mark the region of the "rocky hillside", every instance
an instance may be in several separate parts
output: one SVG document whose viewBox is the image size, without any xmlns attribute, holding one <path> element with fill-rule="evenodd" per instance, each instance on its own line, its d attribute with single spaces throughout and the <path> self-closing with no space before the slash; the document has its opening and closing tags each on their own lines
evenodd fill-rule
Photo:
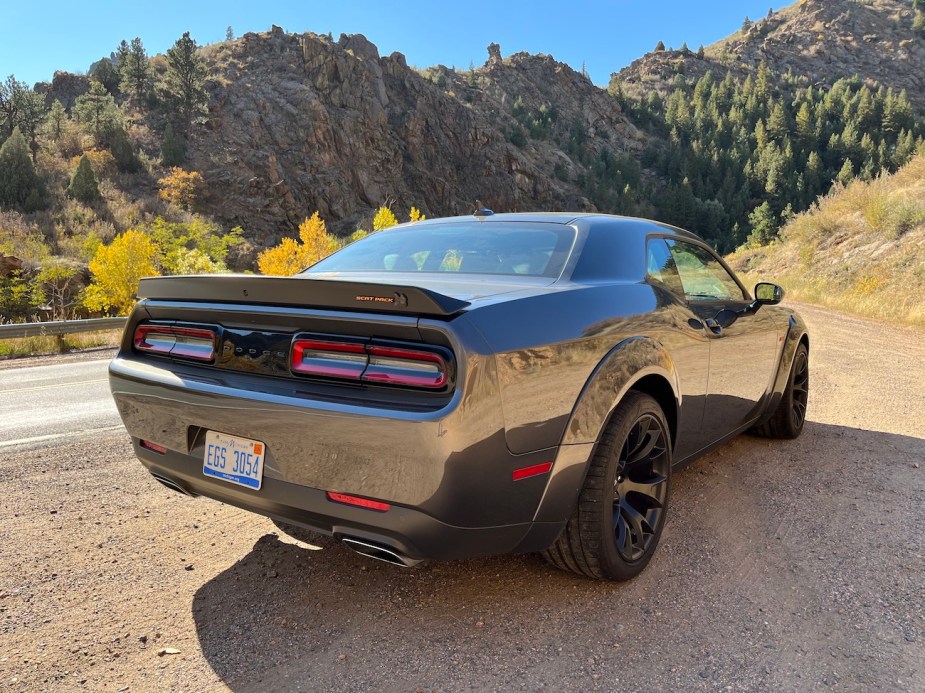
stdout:
<svg viewBox="0 0 925 693">
<path fill-rule="evenodd" d="M 919 155 L 896 173 L 868 182 L 856 181 L 820 199 L 817 206 L 793 219 L 782 231 L 780 240 L 766 247 L 741 249 L 727 259 L 733 267 L 753 280 L 766 279 L 780 282 L 794 299 L 825 305 L 842 310 L 925 327 L 925 162 L 925 156 Z"/>
<path fill-rule="evenodd" d="M 664 93 L 669 90 L 678 74 L 697 79 L 710 69 L 719 76 L 731 70 L 737 77 L 752 73 L 765 61 L 772 72 L 782 74 L 789 71 L 805 79 L 806 84 L 827 86 L 844 77 L 858 76 L 870 83 L 907 91 L 909 99 L 920 112 L 925 112 L 925 35 L 913 28 L 916 14 L 910 0 L 802 0 L 764 18 L 751 18 L 754 22 L 732 35 L 708 47 L 700 58 L 696 53 L 668 50 L 648 53 L 618 73 L 627 91 L 636 95 L 653 89 Z"/>
<path fill-rule="evenodd" d="M 270 33 L 248 35 L 204 49 L 213 74 L 208 121 L 193 137 L 190 165 L 204 175 L 209 194 L 205 207 L 226 226 L 242 225 L 259 243 L 273 241 L 317 209 L 339 231 L 355 230 L 380 205 L 392 203 L 400 210 L 415 204 L 430 216 L 470 212 L 478 198 L 491 207 L 508 211 L 528 209 L 594 209 L 577 181 L 581 165 L 561 149 L 573 132 L 583 132 L 582 157 L 604 150 L 638 156 L 645 139 L 622 114 L 614 99 L 568 66 L 549 57 L 518 54 L 504 60 L 495 44 L 484 66 L 462 75 L 441 66 L 418 73 L 399 52 L 382 58 L 374 45 L 360 35 L 343 36 L 337 41 L 310 33 L 295 36 L 275 27 Z M 517 143 L 517 132 L 535 119 L 542 119 L 540 135 Z"/>
</svg>

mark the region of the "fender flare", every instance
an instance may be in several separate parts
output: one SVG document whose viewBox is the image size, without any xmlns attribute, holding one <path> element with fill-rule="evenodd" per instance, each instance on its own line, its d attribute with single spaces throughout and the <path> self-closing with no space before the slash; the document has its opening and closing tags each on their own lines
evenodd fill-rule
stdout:
<svg viewBox="0 0 925 693">
<path fill-rule="evenodd" d="M 613 413 L 628 391 L 643 378 L 654 375 L 666 381 L 670 387 L 675 403 L 676 411 L 665 414 L 676 421 L 680 400 L 678 377 L 672 360 L 666 349 L 656 340 L 648 337 L 633 337 L 621 341 L 601 360 L 584 385 L 573 409 L 558 449 L 551 475 L 534 518 L 538 522 L 565 522 L 572 514 L 584 481 L 596 444 Z"/>
</svg>

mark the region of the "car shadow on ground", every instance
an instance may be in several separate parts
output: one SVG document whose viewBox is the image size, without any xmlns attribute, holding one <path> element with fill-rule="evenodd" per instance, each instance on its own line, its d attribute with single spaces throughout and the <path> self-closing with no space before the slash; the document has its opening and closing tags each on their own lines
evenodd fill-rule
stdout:
<svg viewBox="0 0 925 693">
<path fill-rule="evenodd" d="M 332 539 L 318 536 L 311 546 L 271 532 L 260 538 L 247 555 L 201 586 L 191 605 L 203 654 L 222 682 L 236 690 L 298 690 L 353 686 L 391 689 L 536 686 L 601 687 L 600 677 L 615 669 L 642 676 L 658 669 L 669 687 L 704 687 L 752 671 L 754 686 L 792 687 L 805 670 L 807 686 L 825 680 L 829 644 L 859 658 L 857 665 L 838 658 L 840 683 L 874 684 L 894 668 L 913 681 L 925 673 L 904 648 L 914 610 L 922 608 L 925 577 L 909 568 L 925 550 L 921 534 L 902 550 L 863 554 L 857 546 L 890 546 L 892 521 L 925 527 L 925 475 L 916 465 L 925 458 L 925 439 L 809 422 L 803 438 L 785 443 L 743 435 L 675 475 L 670 522 L 658 552 L 646 572 L 627 584 L 606 584 L 557 571 L 535 554 L 427 564 L 406 570 L 359 556 Z M 892 628 L 899 644 L 872 664 L 867 649 L 890 641 Z M 723 642 L 741 642 L 744 635 L 757 646 L 725 656 Z M 883 508 L 899 504 L 907 515 L 883 522 Z M 889 630 L 872 602 L 892 604 Z M 840 580 L 853 581 L 848 596 L 832 601 Z M 855 575 L 891 575 L 889 582 L 876 576 L 855 584 Z M 663 652 L 654 661 L 644 653 Z"/>
</svg>

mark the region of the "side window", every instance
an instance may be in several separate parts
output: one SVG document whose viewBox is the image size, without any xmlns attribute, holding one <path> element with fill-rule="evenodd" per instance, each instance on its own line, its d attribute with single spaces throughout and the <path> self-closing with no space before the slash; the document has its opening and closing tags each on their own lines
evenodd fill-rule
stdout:
<svg viewBox="0 0 925 693">
<path fill-rule="evenodd" d="M 680 241 L 667 241 L 677 269 L 686 299 L 691 302 L 704 301 L 743 301 L 747 299 L 739 285 L 713 254 L 702 247 Z"/>
<path fill-rule="evenodd" d="M 647 243 L 647 262 L 646 273 L 651 282 L 661 285 L 674 293 L 679 297 L 684 297 L 684 291 L 675 261 L 664 239 L 650 239 Z"/>
</svg>

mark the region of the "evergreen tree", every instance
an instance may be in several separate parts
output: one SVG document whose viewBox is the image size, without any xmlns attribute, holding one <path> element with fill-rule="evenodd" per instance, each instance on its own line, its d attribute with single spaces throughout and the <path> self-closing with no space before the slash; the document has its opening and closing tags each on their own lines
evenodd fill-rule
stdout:
<svg viewBox="0 0 925 693">
<path fill-rule="evenodd" d="M 22 93 L 28 90 L 28 86 L 23 82 L 16 80 L 14 75 L 9 75 L 5 81 L 0 83 L 0 114 L 5 120 L 5 130 L 3 133 L 3 139 L 10 136 L 17 124 L 17 116 Z"/>
<path fill-rule="evenodd" d="M 85 203 L 92 203 L 100 198 L 99 183 L 95 174 L 88 156 L 85 153 L 81 158 L 76 169 L 72 175 L 67 191 L 69 197 L 73 198 Z"/>
<path fill-rule="evenodd" d="M 40 201 L 42 196 L 41 182 L 36 172 L 24 138 L 18 128 L 16 127 L 0 148 L 0 209 L 19 209 L 25 211 L 33 211 L 42 204 L 36 205 L 36 200 Z"/>
<path fill-rule="evenodd" d="M 779 228 L 778 221 L 771 208 L 769 203 L 765 201 L 752 212 L 748 218 L 752 231 L 749 237 L 749 242 L 755 245 L 766 245 L 777 237 Z"/>
<path fill-rule="evenodd" d="M 226 41 L 230 41 L 234 39 L 234 33 L 233 29 L 231 25 L 230 25 L 226 28 L 225 39 Z"/>
<path fill-rule="evenodd" d="M 699 59 L 704 59 L 705 55 L 705 50 L 703 45 L 701 44 L 698 49 L 696 53 L 696 57 Z"/>
<path fill-rule="evenodd" d="M 94 135 L 98 144 L 105 145 L 121 123 L 121 115 L 113 97 L 99 81 L 91 80 L 89 92 L 77 98 L 74 108 L 74 112 L 82 129 L 89 133 Z"/>
<path fill-rule="evenodd" d="M 850 159 L 845 159 L 845 160 L 839 172 L 836 177 L 836 180 L 846 186 L 847 186 L 854 177 L 854 167 Z"/>
<path fill-rule="evenodd" d="M 117 127 L 110 138 L 111 142 L 110 149 L 117 166 L 120 171 L 126 173 L 134 173 L 141 169 L 141 163 L 138 158 L 125 130 L 121 127 Z"/>
<path fill-rule="evenodd" d="M 182 135 L 188 137 L 192 124 L 201 114 L 205 113 L 208 102 L 208 95 L 204 86 L 207 73 L 205 62 L 197 51 L 197 44 L 190 36 L 189 32 L 185 32 L 167 52 L 167 61 L 168 67 L 165 82 L 165 88 L 170 100 L 173 104 L 179 117 Z"/>
<path fill-rule="evenodd" d="M 55 99 L 49 112 L 47 121 L 48 125 L 48 131 L 52 138 L 52 140 L 57 142 L 61 135 L 68 117 L 65 109 L 60 100 Z"/>
<path fill-rule="evenodd" d="M 656 52 L 661 52 L 665 51 L 665 46 L 664 42 L 660 40 L 657 44 L 654 50 Z"/>
<path fill-rule="evenodd" d="M 185 144 L 182 139 L 175 132 L 171 124 L 169 122 L 165 129 L 164 135 L 161 147 L 161 162 L 164 166 L 173 167 L 182 165 L 186 159 Z"/>
<path fill-rule="evenodd" d="M 19 91 L 17 95 L 17 110 L 15 118 L 15 123 L 23 134 L 28 140 L 32 154 L 33 164 L 35 162 L 38 149 L 37 136 L 41 125 L 46 118 L 45 101 L 42 95 L 28 88 Z"/>
<path fill-rule="evenodd" d="M 137 105 L 142 104 L 150 88 L 151 72 L 148 57 L 140 37 L 135 37 L 130 43 L 127 55 L 121 58 L 119 66 L 119 71 L 121 75 L 121 85 L 123 90 L 131 95 Z"/>
<path fill-rule="evenodd" d="M 119 93 L 119 89 L 121 78 L 119 71 L 115 66 L 112 61 L 107 58 L 103 58 L 91 66 L 88 75 L 102 84 L 111 95 L 115 96 Z"/>
</svg>

